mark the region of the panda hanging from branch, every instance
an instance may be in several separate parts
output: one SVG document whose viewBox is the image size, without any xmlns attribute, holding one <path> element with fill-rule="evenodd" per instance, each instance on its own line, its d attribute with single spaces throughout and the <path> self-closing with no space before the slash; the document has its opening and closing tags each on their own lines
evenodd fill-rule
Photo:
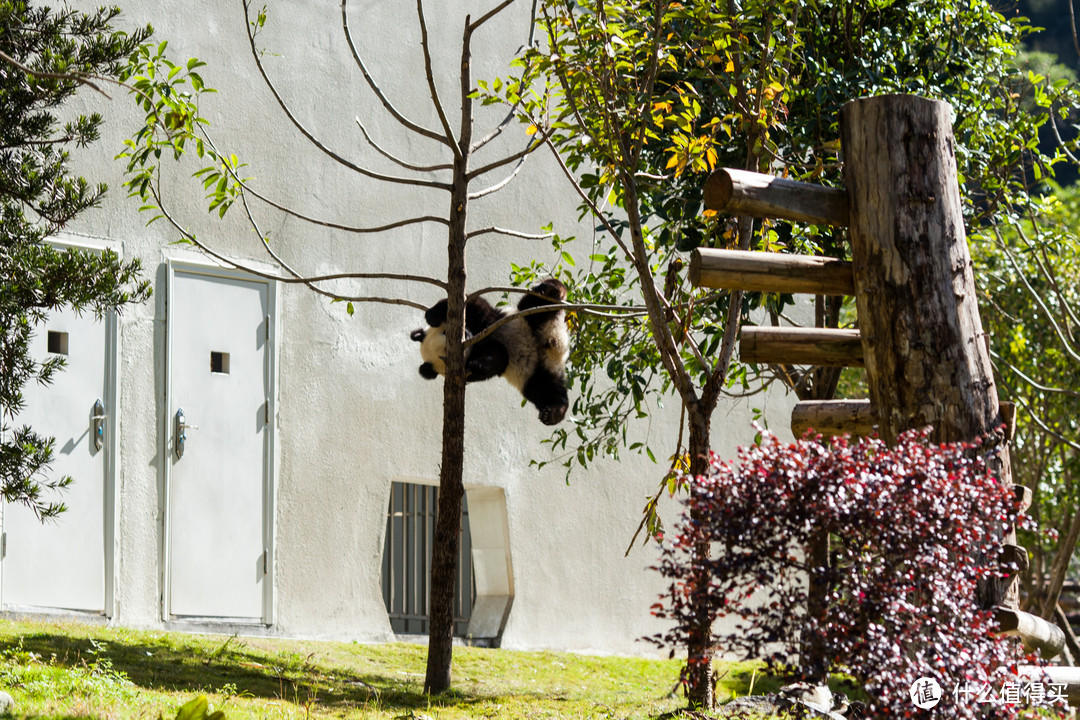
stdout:
<svg viewBox="0 0 1080 720">
<path fill-rule="evenodd" d="M 557 279 L 549 278 L 533 286 L 518 304 L 516 312 L 496 309 L 481 297 L 468 298 L 465 310 L 466 339 L 474 337 L 503 318 L 510 318 L 486 337 L 466 349 L 466 382 L 477 382 L 501 375 L 538 409 L 541 422 L 547 425 L 557 424 L 565 417 L 568 407 L 565 367 L 569 352 L 569 340 L 564 311 L 558 305 L 566 298 L 567 288 Z M 410 337 L 419 343 L 423 362 L 419 369 L 421 376 L 430 380 L 445 374 L 445 326 L 448 304 L 444 298 L 425 312 L 425 320 L 430 327 L 413 330 Z M 550 305 L 555 307 L 550 311 L 518 315 L 524 311 Z"/>
</svg>

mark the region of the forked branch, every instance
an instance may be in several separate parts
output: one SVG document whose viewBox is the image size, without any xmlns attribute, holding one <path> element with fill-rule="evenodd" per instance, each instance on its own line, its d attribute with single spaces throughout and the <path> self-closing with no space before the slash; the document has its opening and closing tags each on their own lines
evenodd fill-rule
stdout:
<svg viewBox="0 0 1080 720">
<path fill-rule="evenodd" d="M 432 172 L 452 170 L 453 164 L 443 164 L 426 166 L 409 163 L 395 156 L 384 149 L 373 140 L 358 117 L 354 119 L 364 137 L 366 142 L 381 155 L 403 168 L 419 172 Z"/>
<path fill-rule="evenodd" d="M 356 234 L 372 234 L 416 224 L 431 222 L 448 225 L 448 221 L 444 217 L 436 216 L 419 216 L 396 221 L 382 225 L 362 227 L 342 224 L 324 220 L 301 213 L 261 193 L 249 185 L 247 181 L 238 175 L 235 168 L 229 163 L 221 163 L 222 167 L 239 188 L 242 195 L 248 194 L 262 202 L 290 216 L 308 223 L 328 228 Z M 220 157 L 224 157 L 213 141 L 205 128 L 201 128 L 202 135 L 208 146 Z"/>
<path fill-rule="evenodd" d="M 436 181 L 387 175 L 369 170 L 356 164 L 333 151 L 317 138 L 302 124 L 282 97 L 267 73 L 255 42 L 255 31 L 249 15 L 249 0 L 242 0 L 246 20 L 245 27 L 248 36 L 250 50 L 257 68 L 265 84 L 291 123 L 309 142 L 326 155 L 340 164 L 366 177 L 385 182 L 409 185 L 449 191 L 451 185 Z"/>
<path fill-rule="evenodd" d="M 408 119 L 390 102 L 372 76 L 362 58 L 353 39 L 348 20 L 347 4 L 349 0 L 342 0 L 341 9 L 343 31 L 350 50 L 368 85 L 390 115 L 402 125 L 413 132 L 436 141 L 444 145 L 453 146 L 452 141 L 436 132 L 420 125 Z"/>
<path fill-rule="evenodd" d="M 421 33 L 421 45 L 424 58 L 425 73 L 431 99 L 439 119 L 443 127 L 447 144 L 453 151 L 455 158 L 461 158 L 462 150 L 454 140 L 454 134 L 451 128 L 438 93 L 437 86 L 434 79 L 426 21 L 422 0 L 417 0 L 417 8 L 418 20 Z"/>
</svg>

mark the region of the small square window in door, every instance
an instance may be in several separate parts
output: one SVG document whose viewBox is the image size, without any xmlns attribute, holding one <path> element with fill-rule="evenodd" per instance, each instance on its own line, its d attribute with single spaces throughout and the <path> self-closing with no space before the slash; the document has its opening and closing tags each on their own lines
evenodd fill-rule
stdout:
<svg viewBox="0 0 1080 720">
<path fill-rule="evenodd" d="M 47 336 L 47 352 L 55 354 L 68 355 L 68 332 L 48 331 Z"/>
<path fill-rule="evenodd" d="M 211 373 L 225 374 L 229 374 L 230 370 L 230 358 L 229 353 L 215 351 L 211 351 L 210 356 L 210 369 Z"/>
</svg>

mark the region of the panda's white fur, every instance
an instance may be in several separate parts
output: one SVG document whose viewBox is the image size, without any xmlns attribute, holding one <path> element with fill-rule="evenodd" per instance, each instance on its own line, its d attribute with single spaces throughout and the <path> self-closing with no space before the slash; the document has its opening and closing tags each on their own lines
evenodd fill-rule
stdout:
<svg viewBox="0 0 1080 720">
<path fill-rule="evenodd" d="M 507 349 L 508 365 L 502 376 L 521 393 L 539 364 L 554 374 L 561 374 L 564 370 L 569 354 L 569 339 L 563 312 L 559 311 L 541 326 L 539 339 L 523 317 L 515 317 L 517 311 L 507 311 L 509 320 L 495 329 L 489 337 L 495 339 Z M 439 375 L 445 376 L 446 339 L 444 326 L 426 329 L 420 347 L 420 353 L 423 361 L 429 363 Z M 466 341 L 473 335 L 466 329 Z M 469 351 L 467 347 L 466 359 Z"/>
<path fill-rule="evenodd" d="M 530 294 L 519 303 L 518 309 L 496 309 L 482 299 L 469 299 L 466 308 L 466 340 L 498 322 L 493 332 L 478 343 L 466 348 L 466 382 L 474 382 L 500 375 L 538 409 L 541 422 L 555 424 L 562 420 L 568 408 L 565 368 L 569 355 L 569 337 L 564 311 L 557 305 L 566 295 L 566 287 L 554 279 L 548 279 L 533 287 Z M 412 340 L 420 342 L 421 365 L 420 374 L 429 380 L 446 373 L 445 300 L 424 312 L 430 326 L 411 332 Z M 552 306 L 547 312 L 520 315 L 526 308 Z"/>
<path fill-rule="evenodd" d="M 538 339 L 524 318 L 512 316 L 510 320 L 495 330 L 492 335 L 508 350 L 508 365 L 502 376 L 520 392 L 524 391 L 525 385 L 535 372 L 538 365 L 542 363 L 545 368 L 554 373 L 562 371 L 568 355 L 568 340 L 566 336 L 565 322 L 561 321 L 561 311 L 559 321 L 553 325 L 553 329 L 562 328 L 562 345 L 567 348 L 567 352 L 560 357 L 551 352 L 550 348 L 542 348 Z M 560 341 L 556 331 L 551 333 L 543 332 L 543 338 L 551 344 Z"/>
<path fill-rule="evenodd" d="M 444 325 L 436 328 L 428 328 L 424 333 L 420 348 L 421 357 L 424 362 L 429 363 L 439 375 L 445 376 L 446 338 Z M 466 328 L 465 333 L 466 341 L 473 336 Z M 467 358 L 468 350 L 465 352 Z"/>
</svg>

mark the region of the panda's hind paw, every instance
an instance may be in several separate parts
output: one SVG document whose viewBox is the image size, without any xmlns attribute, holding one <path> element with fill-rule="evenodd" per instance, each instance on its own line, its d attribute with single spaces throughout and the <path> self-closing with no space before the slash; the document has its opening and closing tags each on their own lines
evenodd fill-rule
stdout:
<svg viewBox="0 0 1080 720">
<path fill-rule="evenodd" d="M 542 408 L 539 413 L 539 418 L 542 423 L 546 425 L 553 425 L 557 424 L 563 420 L 568 409 L 567 405 L 561 405 Z"/>
</svg>

